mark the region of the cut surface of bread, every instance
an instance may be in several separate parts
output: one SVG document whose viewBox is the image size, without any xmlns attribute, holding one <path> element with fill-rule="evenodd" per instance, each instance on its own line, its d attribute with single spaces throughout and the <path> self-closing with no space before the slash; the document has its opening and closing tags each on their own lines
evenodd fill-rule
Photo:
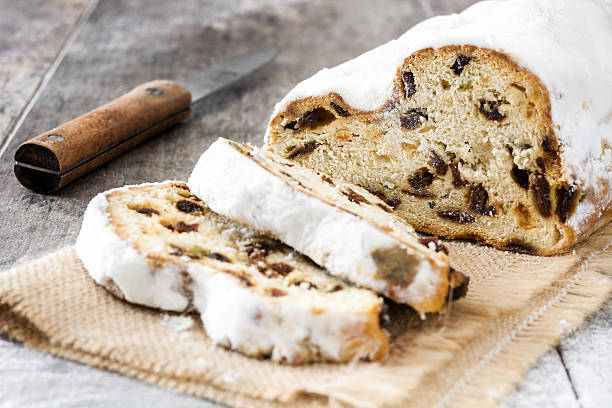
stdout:
<svg viewBox="0 0 612 408">
<path fill-rule="evenodd" d="M 189 180 L 190 190 L 206 202 L 215 211 L 252 228 L 273 235 L 327 269 L 329 273 L 375 291 L 400 303 L 408 304 L 420 313 L 440 311 L 445 307 L 449 288 L 449 263 L 446 248 L 434 237 L 420 239 L 409 225 L 393 214 L 390 206 L 358 186 L 335 181 L 329 177 L 295 165 L 268 152 L 264 152 L 247 145 L 219 138 L 200 158 Z"/>
<path fill-rule="evenodd" d="M 594 35 L 612 48 L 612 27 L 611 8 L 590 0 L 581 2 L 537 0 L 480 3 L 457 16 L 437 17 L 414 28 L 398 39 L 335 68 L 326 70 L 299 84 L 276 108 L 268 128 L 265 148 L 298 164 L 364 187 L 384 200 L 419 231 L 451 238 L 470 238 L 501 248 L 542 255 L 562 252 L 609 219 L 611 205 L 612 159 L 612 102 L 602 97 L 601 87 L 612 89 L 612 77 L 597 64 L 612 63 L 611 53 L 594 55 L 577 40 Z M 593 67 L 589 79 L 580 78 L 578 84 L 566 77 L 569 67 Z M 590 17 L 588 27 L 574 17 L 578 14 Z"/>
<path fill-rule="evenodd" d="M 77 254 L 94 280 L 116 295 L 130 302 L 171 311 L 199 311 L 205 329 L 212 341 L 248 355 L 293 364 L 322 361 L 341 362 L 357 359 L 379 360 L 387 354 L 389 342 L 387 333 L 381 328 L 379 320 L 383 305 L 383 299 L 370 290 L 357 288 L 350 284 L 330 276 L 308 259 L 277 241 L 233 222 L 213 212 L 181 182 L 165 182 L 156 184 L 124 187 L 99 194 L 89 204 L 76 245 Z"/>
</svg>

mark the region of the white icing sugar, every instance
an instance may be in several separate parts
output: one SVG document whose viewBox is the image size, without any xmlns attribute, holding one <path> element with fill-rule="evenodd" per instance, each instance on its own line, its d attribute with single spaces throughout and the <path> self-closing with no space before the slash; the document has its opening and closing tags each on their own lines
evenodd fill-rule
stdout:
<svg viewBox="0 0 612 408">
<path fill-rule="evenodd" d="M 99 284 L 109 289 L 119 288 L 127 301 L 168 311 L 184 311 L 189 305 L 189 301 L 179 289 L 182 284 L 181 271 L 186 272 L 191 278 L 192 303 L 196 310 L 200 312 L 204 328 L 214 344 L 219 344 L 252 354 L 271 353 L 275 361 L 291 360 L 304 354 L 304 343 L 312 344 L 324 358 L 338 361 L 346 350 L 347 343 L 356 340 L 350 337 L 356 327 L 368 325 L 370 317 L 358 310 L 347 310 L 342 307 L 320 313 L 311 311 L 318 306 L 315 298 L 299 299 L 287 296 L 279 299 L 261 295 L 243 286 L 234 278 L 215 269 L 187 259 L 180 267 L 170 263 L 155 266 L 147 261 L 147 257 L 118 235 L 109 220 L 107 195 L 115 191 L 126 191 L 133 187 L 164 185 L 164 183 L 154 183 L 137 186 L 128 186 L 98 194 L 90 202 L 84 216 L 82 227 L 76 242 L 76 252 L 91 277 Z M 179 341 L 188 338 L 195 323 L 191 316 L 172 316 L 164 314 L 160 323 L 174 331 Z M 195 363 L 202 366 L 208 363 L 200 357 Z M 369 291 L 370 300 L 377 301 L 377 296 Z M 376 342 L 371 350 L 380 345 Z"/>
<path fill-rule="evenodd" d="M 289 185 L 283 180 L 238 150 L 225 139 L 219 138 L 200 158 L 188 182 L 191 191 L 206 202 L 215 211 L 241 223 L 248 225 L 255 229 L 268 232 L 309 257 L 318 264 L 326 268 L 330 273 L 382 294 L 394 293 L 396 300 L 415 305 L 435 293 L 441 282 L 440 266 L 431 264 L 426 257 L 421 257 L 417 270 L 417 275 L 409 286 L 398 284 L 392 285 L 386 280 L 379 277 L 378 267 L 372 256 L 373 251 L 402 247 L 403 243 L 394 236 L 386 233 L 367 220 L 320 199 L 314 194 L 305 193 Z M 255 150 L 252 154 L 264 162 L 271 160 Z"/>
<path fill-rule="evenodd" d="M 401 66 L 405 58 L 417 50 L 429 47 L 436 48 L 449 45 L 472 45 L 499 51 L 509 55 L 515 62 L 536 74 L 549 91 L 552 118 L 570 174 L 584 190 L 592 190 L 595 195 L 594 202 L 605 209 L 611 204 L 612 195 L 603 196 L 603 192 L 612 182 L 612 164 L 601 156 L 609 157 L 612 143 L 612 20 L 612 0 L 506 0 L 479 2 L 458 14 L 434 17 L 417 25 L 398 38 L 331 69 L 323 69 L 300 83 L 275 106 L 272 118 L 286 109 L 291 102 L 310 96 L 321 96 L 333 92 L 339 94 L 353 108 L 369 111 L 380 108 L 391 96 L 397 67 Z"/>
</svg>

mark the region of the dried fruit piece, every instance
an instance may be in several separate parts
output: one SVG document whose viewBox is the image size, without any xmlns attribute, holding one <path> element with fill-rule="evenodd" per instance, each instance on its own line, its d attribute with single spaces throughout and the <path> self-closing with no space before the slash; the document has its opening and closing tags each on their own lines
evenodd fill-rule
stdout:
<svg viewBox="0 0 612 408">
<path fill-rule="evenodd" d="M 459 55 L 456 59 L 452 66 L 450 67 L 456 75 L 460 75 L 465 67 L 470 62 L 471 58 L 470 56 L 463 55 Z"/>
<path fill-rule="evenodd" d="M 246 245 L 245 250 L 249 258 L 250 262 L 256 264 L 260 262 L 265 262 L 265 258 L 268 254 L 269 250 L 270 249 L 268 245 L 262 242 L 257 242 Z"/>
<path fill-rule="evenodd" d="M 411 98 L 416 92 L 416 86 L 414 80 L 414 75 L 412 72 L 408 71 L 404 71 L 403 73 L 402 71 L 402 81 L 404 85 L 404 90 L 406 98 Z"/>
<path fill-rule="evenodd" d="M 401 200 L 396 198 L 392 198 L 388 199 L 384 199 L 385 203 L 393 209 L 395 210 L 401 204 Z"/>
<path fill-rule="evenodd" d="M 357 193 L 353 190 L 349 188 L 347 188 L 347 190 L 342 192 L 349 200 L 350 201 L 358 204 L 363 203 L 370 203 L 363 196 Z"/>
<path fill-rule="evenodd" d="M 422 237 L 417 241 L 421 244 L 430 248 L 430 243 L 434 243 L 434 250 L 437 252 L 443 252 L 448 255 L 449 253 L 448 248 L 444 245 L 441 242 L 437 237 Z"/>
<path fill-rule="evenodd" d="M 458 168 L 458 162 L 454 161 L 450 163 L 450 167 L 452 176 L 452 183 L 455 188 L 461 188 L 467 185 L 467 181 L 463 179 Z"/>
<path fill-rule="evenodd" d="M 305 289 L 318 289 L 318 287 L 314 284 L 310 282 L 306 281 L 299 280 L 294 282 L 290 285 L 298 286 Z"/>
<path fill-rule="evenodd" d="M 286 129 L 296 130 L 297 121 L 294 120 L 284 125 L 283 127 L 286 131 Z"/>
<path fill-rule="evenodd" d="M 308 142 L 304 145 L 302 147 L 296 148 L 286 157 L 291 160 L 292 160 L 306 155 L 314 151 L 318 146 L 318 142 L 314 140 Z"/>
<path fill-rule="evenodd" d="M 565 223 L 575 210 L 577 206 L 579 193 L 579 189 L 574 185 L 570 186 L 564 186 L 560 187 L 557 191 L 557 207 L 556 212 L 561 222 Z"/>
<path fill-rule="evenodd" d="M 468 213 L 460 210 L 444 210 L 437 213 L 439 217 L 443 218 L 462 224 L 472 223 L 476 221 L 475 217 Z"/>
<path fill-rule="evenodd" d="M 519 252 L 530 254 L 535 254 L 536 250 L 531 246 L 521 241 L 515 240 L 511 240 L 503 247 L 506 249 L 514 251 Z"/>
<path fill-rule="evenodd" d="M 217 252 L 211 252 L 205 255 L 205 256 L 222 262 L 231 263 L 231 260 L 222 254 Z"/>
<path fill-rule="evenodd" d="M 197 223 L 195 224 L 188 224 L 182 221 L 179 221 L 176 226 L 176 231 L 180 233 L 193 232 L 199 231 L 198 230 L 199 225 Z"/>
<path fill-rule="evenodd" d="M 500 113 L 498 109 L 501 104 L 501 101 L 491 101 L 481 100 L 479 110 L 486 118 L 488 120 L 496 121 L 500 121 L 506 117 L 506 116 Z"/>
<path fill-rule="evenodd" d="M 418 108 L 416 109 L 412 109 L 400 116 L 400 123 L 401 127 L 408 130 L 412 130 L 417 128 L 422 125 L 421 118 L 428 119 L 427 110 L 426 108 Z"/>
<path fill-rule="evenodd" d="M 201 212 L 203 211 L 203 207 L 198 204 L 193 202 L 189 200 L 181 200 L 176 203 L 176 205 L 177 209 L 183 212 L 188 213 Z"/>
<path fill-rule="evenodd" d="M 326 109 L 320 107 L 308 112 L 307 112 L 300 117 L 297 122 L 297 128 L 307 128 L 314 129 L 320 126 L 326 125 L 335 119 L 335 115 Z"/>
<path fill-rule="evenodd" d="M 346 117 L 350 116 L 350 113 L 345 109 L 339 105 L 333 102 L 330 102 L 331 107 L 342 117 Z"/>
<path fill-rule="evenodd" d="M 286 296 L 287 294 L 286 292 L 280 289 L 276 288 L 271 288 L 268 292 L 271 296 L 275 297 L 279 297 Z"/>
<path fill-rule="evenodd" d="M 536 163 L 538 167 L 543 171 L 541 172 L 545 172 L 546 168 L 545 169 L 545 164 L 543 158 L 539 157 L 537 158 L 536 159 Z"/>
<path fill-rule="evenodd" d="M 329 292 L 327 293 L 331 293 L 343 290 L 344 289 L 342 285 L 338 284 L 337 283 L 334 287 L 327 291 Z"/>
<path fill-rule="evenodd" d="M 423 189 L 431 185 L 435 176 L 431 173 L 429 171 L 426 167 L 422 167 L 415 172 L 408 180 L 411 186 L 416 189 L 419 190 Z"/>
<path fill-rule="evenodd" d="M 552 137 L 546 136 L 542 142 L 542 146 L 543 150 L 547 153 L 553 153 L 555 150 L 553 145 L 555 144 L 553 142 L 551 138 Z"/>
<path fill-rule="evenodd" d="M 153 213 L 154 214 L 158 215 L 160 214 L 157 210 L 150 208 L 141 208 L 135 211 L 139 212 L 138 213 L 146 215 L 146 216 L 151 217 Z"/>
<path fill-rule="evenodd" d="M 513 167 L 511 173 L 513 180 L 523 188 L 527 190 L 529 187 L 529 181 L 530 171 L 528 170 L 518 168 L 515 164 Z"/>
<path fill-rule="evenodd" d="M 292 266 L 285 263 L 280 262 L 278 263 L 273 263 L 268 265 L 268 267 L 283 276 L 285 276 L 295 269 Z"/>
<path fill-rule="evenodd" d="M 443 176 L 447 173 L 448 167 L 447 163 L 434 151 L 432 149 L 430 152 L 430 163 L 438 175 Z"/>
<path fill-rule="evenodd" d="M 321 174 L 321 179 L 328 184 L 332 186 L 334 186 L 334 183 L 332 179 L 328 176 L 324 174 Z"/>
<path fill-rule="evenodd" d="M 531 187 L 534 192 L 536 203 L 539 211 L 542 216 L 547 217 L 551 216 L 551 203 L 549 195 L 550 193 L 550 186 L 544 175 L 540 173 L 537 173 L 530 176 Z"/>
<path fill-rule="evenodd" d="M 492 215 L 493 211 L 491 207 L 487 208 L 488 193 L 485 188 L 481 184 L 475 185 L 474 184 L 470 186 L 469 197 L 469 201 L 468 205 L 470 209 L 480 214 L 488 214 Z"/>
<path fill-rule="evenodd" d="M 448 302 L 450 300 L 455 301 L 466 296 L 468 289 L 470 278 L 467 276 L 451 267 L 448 274 L 449 280 L 449 293 L 447 299 Z"/>
<path fill-rule="evenodd" d="M 227 269 L 229 270 L 224 270 L 224 272 L 237 278 L 241 281 L 241 283 L 248 287 L 252 287 L 253 283 L 245 276 L 238 272 L 231 270 Z"/>
</svg>

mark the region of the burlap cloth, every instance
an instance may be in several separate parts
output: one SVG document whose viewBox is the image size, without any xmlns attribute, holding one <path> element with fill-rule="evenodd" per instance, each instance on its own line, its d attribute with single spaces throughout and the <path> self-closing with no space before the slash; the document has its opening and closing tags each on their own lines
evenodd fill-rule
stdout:
<svg viewBox="0 0 612 408">
<path fill-rule="evenodd" d="M 189 331 L 179 332 L 168 324 L 168 313 L 131 305 L 114 297 L 93 283 L 70 247 L 26 265 L 0 274 L 0 331 L 38 350 L 120 373 L 234 406 L 319 406 L 323 403 L 368 407 L 387 406 L 492 406 L 518 383 L 528 366 L 559 341 L 563 334 L 576 327 L 608 297 L 612 288 L 612 223 L 566 255 L 545 258 L 505 252 L 465 242 L 449 243 L 452 265 L 472 277 L 468 297 L 454 303 L 446 314 L 430 316 L 424 321 L 405 307 L 392 307 L 392 343 L 389 356 L 381 363 L 321 364 L 293 367 L 254 359 L 211 345 L 198 321 Z"/>
</svg>

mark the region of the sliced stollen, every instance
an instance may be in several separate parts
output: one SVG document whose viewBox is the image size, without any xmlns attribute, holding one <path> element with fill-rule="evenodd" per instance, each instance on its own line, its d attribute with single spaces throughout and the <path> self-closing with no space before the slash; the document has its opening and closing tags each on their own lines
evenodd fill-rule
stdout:
<svg viewBox="0 0 612 408">
<path fill-rule="evenodd" d="M 129 302 L 170 311 L 200 311 L 204 328 L 213 342 L 255 357 L 268 357 L 275 361 L 293 364 L 321 361 L 341 362 L 359 359 L 379 360 L 387 354 L 389 342 L 387 333 L 381 328 L 379 320 L 384 301 L 372 291 L 355 287 L 330 276 L 308 259 L 275 240 L 233 222 L 211 211 L 206 204 L 191 194 L 186 184 L 181 182 L 165 182 L 119 188 L 99 194 L 91 201 L 86 211 L 76 245 L 76 253 L 94 280 L 117 296 Z"/>
<path fill-rule="evenodd" d="M 516 0 L 479 2 L 459 14 L 435 17 L 420 23 L 398 38 L 336 67 L 322 70 L 300 83 L 276 105 L 266 135 L 266 148 L 299 164 L 362 186 L 394 203 L 397 212 L 419 231 L 450 238 L 470 238 L 504 249 L 544 255 L 561 253 L 608 221 L 612 214 L 612 83 L 612 3 L 608 0 Z"/>
<path fill-rule="evenodd" d="M 249 227 L 276 237 L 322 266 L 331 274 L 377 292 L 397 302 L 409 305 L 420 313 L 439 311 L 445 307 L 449 289 L 449 262 L 446 249 L 435 237 L 419 239 L 412 228 L 397 216 L 386 203 L 359 187 L 335 181 L 329 177 L 295 165 L 268 152 L 264 152 L 247 145 L 219 138 L 200 158 L 188 182 L 191 191 L 206 202 L 213 210 Z"/>
</svg>

